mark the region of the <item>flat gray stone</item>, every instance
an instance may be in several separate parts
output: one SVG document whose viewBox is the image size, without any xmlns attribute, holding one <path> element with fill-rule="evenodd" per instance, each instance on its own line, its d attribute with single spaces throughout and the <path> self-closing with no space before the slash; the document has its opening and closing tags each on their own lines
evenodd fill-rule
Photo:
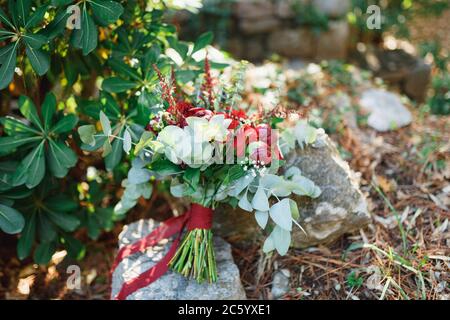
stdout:
<svg viewBox="0 0 450 320">
<path fill-rule="evenodd" d="M 273 277 L 271 290 L 272 298 L 276 299 L 280 298 L 286 294 L 290 291 L 290 274 L 289 270 L 285 269 L 283 269 L 276 272 Z"/>
<path fill-rule="evenodd" d="M 170 270 L 165 274 L 147 287 L 142 288 L 128 296 L 127 300 L 221 300 L 246 299 L 245 293 L 240 280 L 240 274 L 231 254 L 231 246 L 221 238 L 215 237 L 214 242 L 216 257 L 218 276 L 218 281 L 212 284 L 206 283 L 199 284 L 194 280 L 188 279 L 181 275 Z M 149 269 L 159 261 L 167 252 L 173 240 L 164 240 L 157 246 L 147 249 L 145 253 L 138 253 L 123 260 L 118 266 L 113 274 L 112 283 L 112 290 L 111 297 L 115 297 L 118 293 L 123 283 L 135 277 Z M 148 234 L 160 224 L 150 218 L 149 220 L 140 220 L 124 227 L 124 229 L 119 236 L 119 246 L 121 247 L 134 242 Z"/>
<path fill-rule="evenodd" d="M 367 122 L 369 126 L 380 132 L 384 132 L 406 126 L 410 124 L 412 120 L 412 116 L 410 112 L 402 103 L 398 95 L 381 89 L 369 89 L 362 92 L 360 99 L 360 105 L 365 111 L 369 112 L 369 116 Z"/>
<path fill-rule="evenodd" d="M 359 189 L 359 183 L 357 175 L 350 169 L 348 163 L 341 158 L 334 143 L 323 133 L 313 146 L 309 146 L 302 149 L 298 148 L 286 157 L 286 169 L 292 166 L 298 167 L 304 176 L 310 179 L 321 188 L 322 194 L 316 199 L 305 197 L 298 197 L 294 198 L 297 202 L 301 216 L 299 222 L 306 231 L 306 235 L 298 228 L 293 228 L 292 237 L 292 246 L 300 248 L 330 243 L 347 233 L 352 233 L 366 226 L 370 221 L 370 215 L 367 208 L 366 200 Z M 233 209 L 228 206 L 217 207 L 214 219 L 216 233 L 226 238 L 235 239 L 242 241 L 256 241 L 263 239 L 263 233 L 255 221 L 254 214 L 239 209 Z"/>
</svg>

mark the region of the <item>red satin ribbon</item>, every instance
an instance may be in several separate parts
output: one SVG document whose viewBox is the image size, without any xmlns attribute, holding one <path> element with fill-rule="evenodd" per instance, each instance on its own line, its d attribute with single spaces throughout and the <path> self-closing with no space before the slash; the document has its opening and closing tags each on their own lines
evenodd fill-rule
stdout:
<svg viewBox="0 0 450 320">
<path fill-rule="evenodd" d="M 144 252 L 146 248 L 154 246 L 164 239 L 166 239 L 178 233 L 166 255 L 156 264 L 151 268 L 138 276 L 124 283 L 119 293 L 114 299 L 117 300 L 124 300 L 132 293 L 150 284 L 155 281 L 165 273 L 168 269 L 168 265 L 170 261 L 175 254 L 178 247 L 183 229 L 187 225 L 187 230 L 200 229 L 210 229 L 212 225 L 212 217 L 213 211 L 210 209 L 197 204 L 192 204 L 190 209 L 184 214 L 180 216 L 171 218 L 161 223 L 158 228 L 154 229 L 150 234 L 132 244 L 124 246 L 120 249 L 112 266 L 111 271 L 111 276 L 121 261 L 125 258 L 138 252 Z"/>
</svg>

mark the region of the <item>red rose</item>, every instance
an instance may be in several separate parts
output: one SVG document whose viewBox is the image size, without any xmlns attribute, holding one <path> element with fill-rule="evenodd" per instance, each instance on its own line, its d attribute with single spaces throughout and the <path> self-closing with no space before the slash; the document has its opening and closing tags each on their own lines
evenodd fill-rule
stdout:
<svg viewBox="0 0 450 320">
<path fill-rule="evenodd" d="M 260 160 L 266 164 L 271 163 L 272 151 L 278 160 L 283 159 L 277 143 L 277 137 L 272 129 L 267 124 L 261 124 L 255 127 L 249 125 L 245 125 L 238 129 L 235 136 L 234 145 L 236 150 L 236 154 L 238 158 L 245 156 L 246 148 L 253 142 L 259 142 L 260 145 L 249 155 L 252 160 Z"/>
</svg>

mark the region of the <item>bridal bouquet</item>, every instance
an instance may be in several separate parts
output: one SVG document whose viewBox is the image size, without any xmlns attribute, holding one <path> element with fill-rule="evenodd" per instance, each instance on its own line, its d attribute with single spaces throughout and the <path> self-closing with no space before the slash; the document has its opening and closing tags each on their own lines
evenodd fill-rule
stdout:
<svg viewBox="0 0 450 320">
<path fill-rule="evenodd" d="M 214 209 L 222 202 L 252 213 L 260 227 L 271 231 L 264 244 L 265 253 L 276 249 L 281 256 L 287 253 L 291 240 L 291 231 L 294 225 L 301 227 L 297 222 L 299 215 L 297 203 L 289 197 L 294 195 L 318 197 L 321 191 L 312 181 L 303 176 L 298 168 L 284 168 L 283 154 L 294 148 L 297 143 L 302 147 L 306 144 L 314 142 L 317 132 L 303 120 L 298 121 L 296 126 L 278 130 L 280 118 L 260 112 L 240 109 L 234 92 L 242 85 L 235 83 L 230 88 L 215 86 L 207 59 L 205 59 L 205 71 L 202 84 L 191 94 L 176 86 L 174 78 L 164 77 L 155 65 L 155 70 L 159 76 L 160 88 L 157 94 L 162 102 L 151 116 L 148 125 L 140 128 L 136 125 L 112 125 L 106 114 L 102 111 L 99 117 L 103 132 L 97 133 L 93 125 L 81 126 L 78 131 L 83 142 L 88 145 L 98 145 L 98 139 L 103 139 L 103 156 L 107 155 L 114 140 L 119 139 L 124 150 L 133 159 L 127 178 L 123 183 L 125 189 L 122 199 L 116 207 L 117 211 L 125 212 L 135 205 L 138 198 L 142 196 L 148 198 L 151 192 L 151 182 L 155 180 L 170 180 L 170 193 L 175 197 L 188 199 L 192 206 L 185 214 L 170 219 L 144 239 L 120 250 L 116 264 L 125 256 L 154 245 L 162 239 L 175 236 L 172 246 L 165 257 L 145 275 L 126 284 L 127 288 L 122 288 L 121 298 L 140 287 L 147 285 L 163 274 L 169 267 L 185 276 L 194 278 L 198 281 L 214 282 L 217 278 L 211 227 Z"/>
</svg>

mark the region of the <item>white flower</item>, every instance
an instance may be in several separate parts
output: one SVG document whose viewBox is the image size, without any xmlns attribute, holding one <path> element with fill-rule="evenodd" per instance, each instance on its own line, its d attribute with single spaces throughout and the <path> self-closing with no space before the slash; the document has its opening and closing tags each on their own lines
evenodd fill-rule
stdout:
<svg viewBox="0 0 450 320">
<path fill-rule="evenodd" d="M 213 140 L 221 142 L 225 141 L 228 134 L 228 130 L 227 130 L 232 121 L 232 119 L 225 119 L 225 115 L 215 115 L 210 119 L 209 124 L 209 131 L 211 136 Z"/>
<path fill-rule="evenodd" d="M 189 147 L 189 144 L 185 143 L 186 138 L 185 131 L 179 127 L 170 125 L 166 127 L 158 134 L 157 141 L 161 142 L 165 146 L 162 150 L 168 159 L 172 162 L 176 164 L 180 164 L 182 159 L 188 152 L 187 147 Z"/>
<path fill-rule="evenodd" d="M 189 130 L 192 130 L 192 134 L 195 138 L 197 143 L 202 142 L 206 142 L 215 141 L 224 142 L 228 134 L 228 128 L 232 121 L 231 119 L 225 119 L 225 115 L 214 115 L 209 121 L 205 118 L 193 117 L 189 117 L 185 120 L 187 121 Z"/>
<path fill-rule="evenodd" d="M 213 152 L 213 146 L 208 142 L 198 140 L 193 129 L 187 126 L 183 129 L 176 126 L 167 126 L 158 135 L 157 141 L 163 144 L 163 147 L 161 151 L 170 161 L 176 164 L 183 162 L 194 168 L 198 168 L 206 164 L 211 160 Z"/>
<path fill-rule="evenodd" d="M 185 150 L 188 151 L 183 154 L 182 159 L 184 163 L 193 168 L 197 168 L 201 167 L 206 164 L 211 160 L 213 152 L 213 148 L 211 144 L 207 142 L 200 143 L 196 143 L 194 136 L 189 136 L 189 139 L 185 139 L 184 143 L 186 144 Z"/>
</svg>

